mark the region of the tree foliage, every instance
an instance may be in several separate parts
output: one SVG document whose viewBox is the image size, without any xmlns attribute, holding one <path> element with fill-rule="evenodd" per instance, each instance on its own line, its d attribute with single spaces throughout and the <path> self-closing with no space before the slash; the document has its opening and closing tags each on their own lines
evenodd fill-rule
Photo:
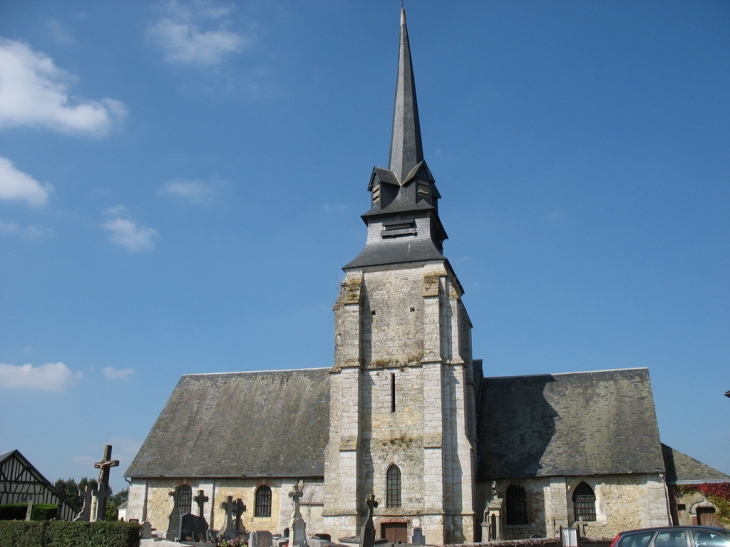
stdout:
<svg viewBox="0 0 730 547">
<path fill-rule="evenodd" d="M 55 489 L 79 507 L 83 506 L 83 500 L 81 493 L 87 486 L 93 490 L 98 488 L 98 483 L 96 479 L 84 477 L 77 483 L 74 478 L 62 479 L 58 479 L 54 484 Z M 128 493 L 128 489 L 123 489 L 119 493 L 110 495 L 107 499 L 104 521 L 116 521 L 119 507 L 127 501 Z"/>
</svg>

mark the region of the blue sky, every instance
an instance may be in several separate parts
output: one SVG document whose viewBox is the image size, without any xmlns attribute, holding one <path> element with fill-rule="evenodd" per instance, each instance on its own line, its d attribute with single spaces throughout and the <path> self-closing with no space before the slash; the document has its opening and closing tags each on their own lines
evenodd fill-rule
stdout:
<svg viewBox="0 0 730 547">
<path fill-rule="evenodd" d="M 97 2 L 4 0 L 0 10 L 0 451 L 18 448 L 49 478 L 91 476 L 107 442 L 126 469 L 181 374 L 331 366 L 333 355 L 333 305 L 346 265 L 364 246 L 365 227 L 359 217 L 370 205 L 366 189 L 372 166 L 387 166 L 397 58 L 399 1 Z M 723 1 L 410 1 L 406 3 L 426 159 L 442 193 L 441 216 L 449 236 L 444 249 L 466 291 L 464 300 L 474 325 L 474 353 L 492 376 L 649 367 L 663 442 L 729 474 L 730 462 L 730 332 L 730 3 Z M 118 468 L 111 472 L 115 491 L 125 485 Z"/>
</svg>

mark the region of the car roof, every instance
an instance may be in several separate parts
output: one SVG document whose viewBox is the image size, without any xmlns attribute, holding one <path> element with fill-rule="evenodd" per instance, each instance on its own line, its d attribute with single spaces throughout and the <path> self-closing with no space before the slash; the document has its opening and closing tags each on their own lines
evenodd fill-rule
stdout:
<svg viewBox="0 0 730 547">
<path fill-rule="evenodd" d="M 644 528 L 622 531 L 621 534 L 624 534 L 640 532 L 654 531 L 669 530 L 667 531 L 688 529 L 691 530 L 706 530 L 716 532 L 718 531 L 726 533 L 730 533 L 730 530 L 721 527 L 697 525 L 679 525 L 677 526 L 672 526 L 654 527 Z"/>
</svg>

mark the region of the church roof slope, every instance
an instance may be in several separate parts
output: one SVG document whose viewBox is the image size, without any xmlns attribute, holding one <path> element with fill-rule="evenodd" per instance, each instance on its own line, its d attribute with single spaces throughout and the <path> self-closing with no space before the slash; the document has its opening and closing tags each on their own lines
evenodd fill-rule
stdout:
<svg viewBox="0 0 730 547">
<path fill-rule="evenodd" d="M 329 382 L 328 369 L 189 375 L 181 378 L 125 475 L 129 477 L 267 477 L 311 477 L 324 475 L 324 452 L 328 439 L 329 417 Z"/>
<path fill-rule="evenodd" d="M 669 484 L 692 484 L 708 482 L 730 482 L 730 477 L 722 472 L 707 465 L 669 446 L 662 444 L 662 449 L 666 471 L 666 479 Z"/>
<path fill-rule="evenodd" d="M 647 368 L 531 376 L 484 378 L 481 385 L 478 414 L 478 476 L 479 480 L 533 476 L 642 473 L 656 473 L 664 469 L 652 391 Z"/>
</svg>

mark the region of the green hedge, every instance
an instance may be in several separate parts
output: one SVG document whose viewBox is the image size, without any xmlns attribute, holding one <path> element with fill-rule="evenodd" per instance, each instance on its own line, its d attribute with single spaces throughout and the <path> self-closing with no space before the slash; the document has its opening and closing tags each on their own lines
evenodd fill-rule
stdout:
<svg viewBox="0 0 730 547">
<path fill-rule="evenodd" d="M 0 520 L 24 520 L 27 512 L 27 503 L 15 503 L 13 504 L 4 504 L 0 505 Z M 54 504 L 33 504 L 31 515 L 31 520 L 36 521 L 46 521 L 56 518 L 58 513 L 58 506 Z"/>
<path fill-rule="evenodd" d="M 0 520 L 24 520 L 26 515 L 27 509 L 27 503 L 14 503 L 12 504 L 0 504 Z"/>
<path fill-rule="evenodd" d="M 140 541 L 139 535 L 140 529 L 137 523 L 101 521 L 90 523 L 86 522 L 48 521 L 41 522 L 3 521 L 0 525 L 0 547 L 139 547 Z"/>
</svg>

